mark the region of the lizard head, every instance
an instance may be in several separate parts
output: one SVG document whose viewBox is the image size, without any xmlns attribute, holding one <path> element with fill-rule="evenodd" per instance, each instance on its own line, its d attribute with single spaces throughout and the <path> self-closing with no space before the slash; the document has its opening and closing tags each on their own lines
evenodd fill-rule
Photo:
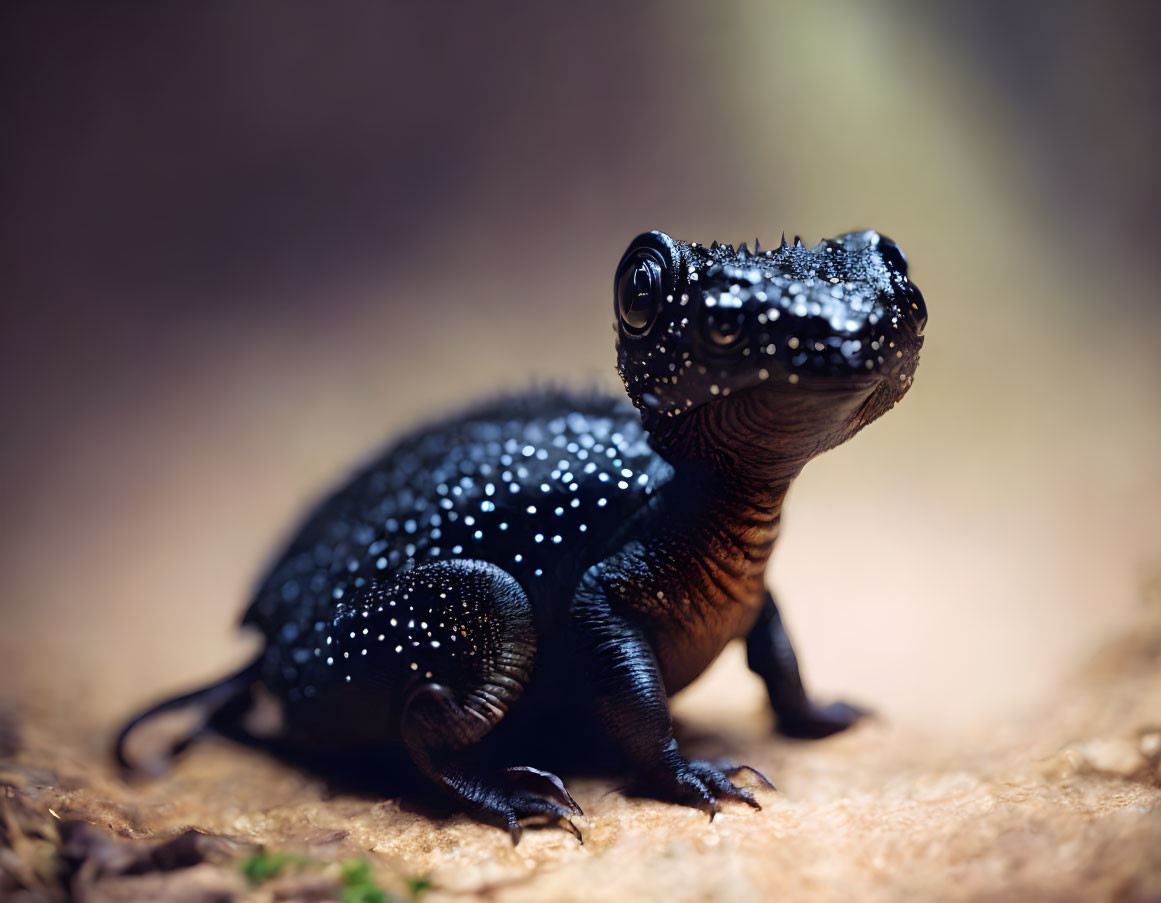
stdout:
<svg viewBox="0 0 1161 903">
<path fill-rule="evenodd" d="M 908 279 L 906 260 L 896 243 L 874 231 L 851 232 L 806 248 L 799 239 L 770 250 L 681 242 L 655 230 L 632 241 L 615 272 L 618 370 L 657 447 L 669 457 L 741 446 L 770 455 L 806 459 L 841 442 L 889 409 L 911 387 L 928 313 L 921 292 Z"/>
</svg>

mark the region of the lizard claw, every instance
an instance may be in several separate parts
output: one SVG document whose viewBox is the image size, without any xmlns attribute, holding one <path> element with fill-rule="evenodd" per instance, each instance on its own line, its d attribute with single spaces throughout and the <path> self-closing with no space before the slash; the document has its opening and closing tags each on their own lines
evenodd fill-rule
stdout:
<svg viewBox="0 0 1161 903">
<path fill-rule="evenodd" d="M 503 779 L 477 783 L 473 791 L 467 797 L 477 808 L 498 818 L 507 829 L 515 845 L 520 840 L 526 823 L 534 823 L 559 826 L 572 834 L 583 843 L 581 832 L 571 818 L 583 814 L 581 808 L 567 791 L 559 777 L 549 772 L 529 766 L 513 766 L 501 770 L 499 776 Z"/>
<path fill-rule="evenodd" d="M 519 843 L 525 823 L 560 826 L 583 842 L 580 831 L 571 819 L 584 813 L 555 774 L 528 766 L 515 766 L 488 773 L 467 773 L 451 768 L 442 778 L 442 783 L 450 793 L 467 803 L 485 818 L 506 827 L 514 843 Z"/>
<path fill-rule="evenodd" d="M 522 786 L 529 791 L 538 792 L 542 796 L 570 810 L 573 814 L 583 816 L 583 811 L 568 791 L 559 777 L 549 772 L 529 766 L 512 766 L 502 770 L 513 777 L 513 785 Z M 533 789 L 539 787 L 539 792 Z"/>
<path fill-rule="evenodd" d="M 749 788 L 737 787 L 730 779 L 730 775 L 742 770 L 742 766 L 733 766 L 725 769 L 721 769 L 713 763 L 702 760 L 695 760 L 689 763 L 690 768 L 707 784 L 716 799 L 731 799 L 742 802 L 756 810 L 762 809 Z"/>
<path fill-rule="evenodd" d="M 734 800 L 745 804 L 756 810 L 762 809 L 750 789 L 736 786 L 730 779 L 731 775 L 743 770 L 754 771 L 766 786 L 773 786 L 760 772 L 747 766 L 738 766 L 722 763 L 726 767 L 703 760 L 692 760 L 684 763 L 672 777 L 672 794 L 688 804 L 706 811 L 712 821 L 720 809 L 720 802 L 724 800 Z"/>
<path fill-rule="evenodd" d="M 757 778 L 760 784 L 765 788 L 769 790 L 776 791 L 776 787 L 767 777 L 763 772 L 752 766 L 744 764 L 740 765 L 728 760 L 720 760 L 712 763 L 726 775 L 731 778 L 742 772 L 748 772 Z"/>
</svg>

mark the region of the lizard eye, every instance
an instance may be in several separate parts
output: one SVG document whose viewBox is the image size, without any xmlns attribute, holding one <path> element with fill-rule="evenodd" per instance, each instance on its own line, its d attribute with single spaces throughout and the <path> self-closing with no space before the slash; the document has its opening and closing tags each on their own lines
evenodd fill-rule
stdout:
<svg viewBox="0 0 1161 903">
<path fill-rule="evenodd" d="M 664 292 L 662 264 L 655 253 L 649 250 L 641 250 L 623 264 L 616 285 L 616 297 L 618 314 L 626 332 L 636 335 L 644 334 L 652 324 L 660 307 Z"/>
</svg>

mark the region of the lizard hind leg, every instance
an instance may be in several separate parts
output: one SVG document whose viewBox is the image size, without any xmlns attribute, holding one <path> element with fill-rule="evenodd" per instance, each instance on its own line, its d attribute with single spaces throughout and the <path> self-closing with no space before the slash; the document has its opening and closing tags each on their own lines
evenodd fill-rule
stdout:
<svg viewBox="0 0 1161 903">
<path fill-rule="evenodd" d="M 409 696 L 403 715 L 403 736 L 408 751 L 419 770 L 452 796 L 465 803 L 484 818 L 500 822 L 510 833 L 514 842 L 519 840 L 523 820 L 537 818 L 559 824 L 581 838 L 570 816 L 584 814 L 556 775 L 530 766 L 519 766 L 496 769 L 474 760 L 471 746 L 489 732 L 496 723 L 447 686 L 427 681 L 415 688 Z"/>
<path fill-rule="evenodd" d="M 344 638 L 354 633 L 357 646 L 365 631 L 373 638 L 377 623 L 388 617 L 396 629 L 394 668 L 402 677 L 392 680 L 402 693 L 398 729 L 408 754 L 420 772 L 437 786 L 487 819 L 499 821 L 517 840 L 522 821 L 533 817 L 558 822 L 576 832 L 568 818 L 581 812 L 556 776 L 529 766 L 493 768 L 480 745 L 519 700 L 530 679 L 536 651 L 536 638 L 531 604 L 519 583 L 503 569 L 483 561 L 455 559 L 424 564 L 398 576 L 392 583 L 372 588 L 338 626 Z"/>
</svg>

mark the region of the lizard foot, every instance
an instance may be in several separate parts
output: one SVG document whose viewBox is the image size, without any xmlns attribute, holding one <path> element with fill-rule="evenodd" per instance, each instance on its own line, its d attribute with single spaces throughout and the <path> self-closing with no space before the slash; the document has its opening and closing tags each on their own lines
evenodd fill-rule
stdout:
<svg viewBox="0 0 1161 903">
<path fill-rule="evenodd" d="M 732 800 L 741 802 L 756 810 L 762 809 L 749 788 L 736 786 L 730 778 L 743 771 L 750 771 L 757 775 L 764 785 L 773 788 L 772 784 L 758 771 L 747 766 L 739 766 L 726 762 L 711 762 L 703 760 L 693 760 L 684 762 L 675 769 L 661 795 L 676 802 L 702 809 L 709 814 L 711 821 L 718 811 L 723 800 Z"/>
<path fill-rule="evenodd" d="M 549 772 L 528 766 L 515 766 L 502 769 L 493 782 L 473 782 L 476 786 L 459 788 L 459 792 L 481 812 L 498 820 L 506 827 L 514 843 L 518 843 L 522 835 L 524 823 L 532 820 L 545 824 L 555 824 L 571 833 L 583 844 L 581 832 L 571 820 L 573 816 L 583 815 L 583 811 L 568 792 L 560 778 Z"/>
<path fill-rule="evenodd" d="M 870 714 L 864 709 L 841 701 L 825 705 L 810 704 L 804 711 L 779 716 L 777 730 L 785 736 L 802 739 L 820 739 L 845 730 L 861 718 Z"/>
</svg>

